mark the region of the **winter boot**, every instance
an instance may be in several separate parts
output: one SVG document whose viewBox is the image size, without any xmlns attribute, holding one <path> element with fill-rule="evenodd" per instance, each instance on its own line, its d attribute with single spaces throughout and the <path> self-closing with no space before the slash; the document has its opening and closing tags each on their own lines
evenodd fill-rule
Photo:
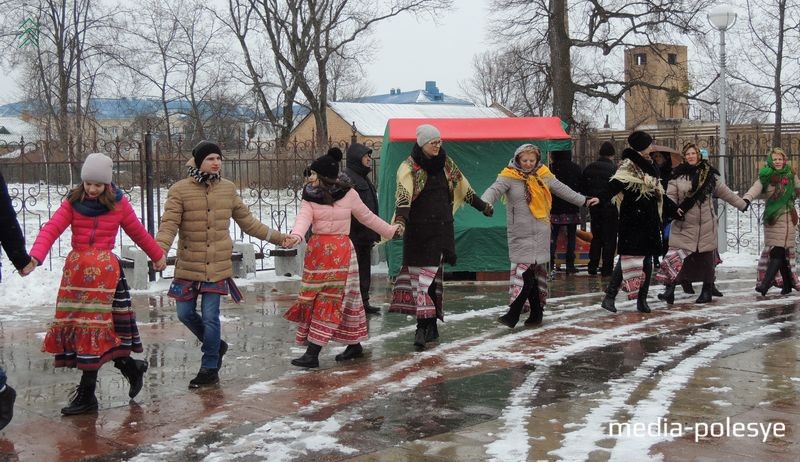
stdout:
<svg viewBox="0 0 800 462">
<path fill-rule="evenodd" d="M 129 397 L 133 398 L 138 395 L 143 385 L 143 377 L 148 368 L 148 363 L 144 361 L 135 359 L 128 357 L 123 357 L 114 360 L 114 367 L 118 369 L 129 383 L 130 384 Z"/>
<path fill-rule="evenodd" d="M 534 266 L 532 265 L 522 274 L 523 286 L 515 300 L 509 305 L 509 309 L 506 314 L 498 318 L 498 322 L 505 325 L 510 328 L 514 328 L 518 321 L 526 300 L 529 298 L 531 291 L 535 288 L 537 283 L 535 276 Z"/>
<path fill-rule="evenodd" d="M 372 306 L 367 303 L 364 304 L 365 313 L 369 315 L 375 315 L 380 316 L 382 311 L 378 308 Z"/>
<path fill-rule="evenodd" d="M 712 296 L 717 297 L 721 297 L 724 295 L 721 292 L 713 282 L 711 292 Z"/>
<path fill-rule="evenodd" d="M 543 320 L 543 307 L 540 300 L 540 294 L 538 284 L 533 286 L 533 289 L 529 296 L 529 301 L 531 309 L 528 319 L 524 322 L 525 326 L 532 326 L 541 324 Z"/>
<path fill-rule="evenodd" d="M 98 410 L 98 403 L 95 394 L 97 371 L 89 372 L 84 370 L 80 383 L 76 388 L 70 398 L 70 402 L 68 406 L 61 409 L 62 415 L 77 415 L 95 412 Z"/>
<path fill-rule="evenodd" d="M 350 360 L 358 358 L 363 357 L 363 349 L 362 344 L 358 343 L 353 345 L 348 345 L 342 353 L 335 356 L 335 360 L 338 362 Z"/>
<path fill-rule="evenodd" d="M 674 304 L 674 293 L 676 286 L 675 284 L 666 284 L 664 292 L 657 294 L 658 299 L 664 301 L 670 305 Z"/>
<path fill-rule="evenodd" d="M 773 248 L 770 255 L 764 277 L 760 283 L 756 286 L 755 290 L 763 296 L 765 296 L 770 287 L 773 285 L 774 277 L 778 272 L 783 262 L 783 258 L 779 258 L 774 254 L 782 253 L 775 251 L 779 248 Z M 784 250 L 781 247 L 780 250 Z"/>
<path fill-rule="evenodd" d="M 220 344 L 218 356 L 217 370 L 221 369 L 223 358 L 226 353 L 227 353 L 229 345 L 223 340 L 220 340 Z"/>
<path fill-rule="evenodd" d="M 652 261 L 645 259 L 643 270 L 644 274 L 644 280 L 638 291 L 637 298 L 637 311 L 644 313 L 650 313 L 651 310 L 647 302 L 647 298 L 652 275 L 651 276 L 652 268 Z"/>
<path fill-rule="evenodd" d="M 417 328 L 415 334 L 414 342 L 414 346 L 418 351 L 424 350 L 427 336 L 428 324 L 427 319 L 417 319 Z"/>
<path fill-rule="evenodd" d="M 189 388 L 198 388 L 217 384 L 219 382 L 218 371 L 217 369 L 210 369 L 201 367 L 198 372 L 195 378 L 191 380 L 189 384 Z"/>
<path fill-rule="evenodd" d="M 430 320 L 426 330 L 426 334 L 425 339 L 426 343 L 435 341 L 439 338 L 437 318 L 430 318 Z"/>
<path fill-rule="evenodd" d="M 691 282 L 690 282 L 685 281 L 681 283 L 681 287 L 684 293 L 689 294 L 695 294 L 695 291 L 693 287 Z"/>
<path fill-rule="evenodd" d="M 0 430 L 6 427 L 13 417 L 13 408 L 16 397 L 16 391 L 10 386 L 6 385 L 4 389 L 0 394 Z"/>
<path fill-rule="evenodd" d="M 319 366 L 318 356 L 322 348 L 320 345 L 309 343 L 306 352 L 300 357 L 292 360 L 291 364 L 299 367 L 314 368 L 318 368 Z"/>
<path fill-rule="evenodd" d="M 713 282 L 704 282 L 702 286 L 701 292 L 699 296 L 696 300 L 695 303 L 699 304 L 711 302 L 712 300 L 712 292 Z"/>
<path fill-rule="evenodd" d="M 606 294 L 601 304 L 601 307 L 613 313 L 617 312 L 615 305 L 615 300 L 622 282 L 622 277 L 621 262 L 618 262 L 615 266 L 611 276 L 611 279 L 605 292 Z"/>
<path fill-rule="evenodd" d="M 786 295 L 792 293 L 794 280 L 788 261 L 784 257 L 784 259 L 780 268 L 780 273 L 782 277 L 783 282 L 781 292 L 782 295 Z"/>
</svg>

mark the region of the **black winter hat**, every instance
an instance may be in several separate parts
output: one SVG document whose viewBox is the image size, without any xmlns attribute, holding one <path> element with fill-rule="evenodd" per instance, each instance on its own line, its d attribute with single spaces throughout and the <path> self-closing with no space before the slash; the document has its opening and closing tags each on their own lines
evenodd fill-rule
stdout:
<svg viewBox="0 0 800 462">
<path fill-rule="evenodd" d="M 220 147 L 216 143 L 209 141 L 203 140 L 198 143 L 192 150 L 192 155 L 194 158 L 197 169 L 198 167 L 199 169 L 203 161 L 208 155 L 216 153 L 217 154 L 222 155 Z"/>
<path fill-rule="evenodd" d="M 652 137 L 647 133 L 643 131 L 633 131 L 629 136 L 627 141 L 630 146 L 635 150 L 639 152 L 644 151 L 647 147 L 651 145 L 653 141 Z"/>
<path fill-rule="evenodd" d="M 340 162 L 343 157 L 343 154 L 340 148 L 336 147 L 331 147 L 326 154 L 318 158 L 311 164 L 309 168 L 321 176 L 332 179 L 336 179 L 338 176 L 340 166 Z"/>
<path fill-rule="evenodd" d="M 603 157 L 613 157 L 616 153 L 614 145 L 610 141 L 606 141 L 602 143 L 602 144 L 599 150 L 599 155 Z"/>
</svg>

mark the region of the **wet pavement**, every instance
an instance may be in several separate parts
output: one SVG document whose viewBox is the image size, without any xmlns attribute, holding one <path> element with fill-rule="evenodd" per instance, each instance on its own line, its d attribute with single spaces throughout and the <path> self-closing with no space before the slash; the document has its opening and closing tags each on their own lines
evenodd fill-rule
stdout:
<svg viewBox="0 0 800 462">
<path fill-rule="evenodd" d="M 440 326 L 441 341 L 418 353 L 412 347 L 415 324 L 408 316 L 385 312 L 389 291 L 385 275 L 375 275 L 372 302 L 385 313 L 371 318 L 365 358 L 338 365 L 333 357 L 344 347 L 332 344 L 322 350 L 320 370 L 304 371 L 288 364 L 305 350 L 293 344 L 294 325 L 281 318 L 299 289 L 299 280 L 247 284 L 244 304 L 223 303 L 223 336 L 231 345 L 220 374 L 221 386 L 196 391 L 186 387 L 199 368 L 199 345 L 175 317 L 173 302 L 164 296 L 133 295 L 139 324 L 149 368 L 141 395 L 129 403 L 126 382 L 109 363 L 100 370 L 98 414 L 63 418 L 59 412 L 80 377 L 76 370 L 53 369 L 50 357 L 39 349 L 52 308 L 43 309 L 39 318 L 0 324 L 0 359 L 18 393 L 14 421 L 0 433 L 0 460 L 64 461 L 81 460 L 330 461 L 573 460 L 746 460 L 797 461 L 800 453 L 800 346 L 797 335 L 800 295 L 780 296 L 776 288 L 765 298 L 756 295 L 752 271 L 720 273 L 723 296 L 706 305 L 692 304 L 697 295 L 680 295 L 671 308 L 654 298 L 658 287 L 650 291 L 651 315 L 638 314 L 633 303 L 617 299 L 617 315 L 599 309 L 603 279 L 586 275 L 555 276 L 542 327 L 508 329 L 494 320 L 506 310 L 507 288 L 504 283 L 448 282 L 445 289 L 445 323 Z"/>
</svg>

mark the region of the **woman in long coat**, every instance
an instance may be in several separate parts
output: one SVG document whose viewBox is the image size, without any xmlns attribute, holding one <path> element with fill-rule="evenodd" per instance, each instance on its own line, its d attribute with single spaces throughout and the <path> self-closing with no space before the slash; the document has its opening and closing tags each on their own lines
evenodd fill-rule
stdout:
<svg viewBox="0 0 800 462">
<path fill-rule="evenodd" d="M 674 292 L 676 283 L 700 281 L 704 284 L 696 303 L 709 303 L 712 299 L 712 290 L 715 277 L 715 261 L 717 246 L 717 217 L 711 195 L 718 197 L 743 211 L 747 208 L 747 203 L 727 187 L 720 179 L 719 172 L 704 159 L 701 159 L 699 150 L 695 144 L 687 142 L 682 151 L 684 162 L 675 168 L 667 188 L 667 195 L 678 207 L 674 215 L 669 236 L 669 249 L 661 264 L 656 280 L 665 284 L 667 290 L 658 297 L 670 304 L 674 303 Z"/>
<path fill-rule="evenodd" d="M 610 200 L 617 205 L 619 212 L 618 243 L 618 253 L 620 257 L 614 269 L 601 306 L 611 312 L 616 312 L 615 298 L 620 288 L 629 293 L 628 298 L 637 298 L 637 311 L 648 314 L 650 310 L 646 300 L 650 286 L 653 258 L 662 252 L 662 223 L 661 216 L 664 199 L 664 191 L 659 179 L 658 172 L 650 157 L 652 149 L 652 137 L 644 131 L 635 131 L 627 138 L 631 148 L 626 148 L 622 154 L 622 161 L 604 193 L 600 198 L 601 204 Z"/>
<path fill-rule="evenodd" d="M 789 294 L 793 288 L 800 290 L 800 286 L 795 269 L 795 243 L 798 220 L 798 214 L 794 204 L 800 190 L 800 180 L 788 162 L 788 157 L 781 148 L 775 147 L 771 151 L 766 164 L 759 172 L 759 177 L 742 198 L 748 202 L 763 196 L 766 200 L 763 216 L 765 245 L 758 263 L 758 273 L 756 289 L 763 297 L 772 285 L 782 288 L 781 294 Z"/>
<path fill-rule="evenodd" d="M 503 196 L 507 197 L 507 235 L 511 265 L 509 294 L 511 303 L 508 312 L 499 318 L 499 322 L 511 328 L 516 325 L 522 312 L 530 311 L 529 318 L 525 321 L 525 325 L 541 324 L 548 292 L 547 283 L 547 269 L 550 258 L 548 250 L 550 235 L 550 211 L 554 195 L 575 206 L 592 205 L 598 200 L 589 199 L 560 182 L 540 161 L 541 155 L 539 148 L 531 144 L 524 144 L 516 149 L 514 156 L 500 173 L 497 179 L 480 198 L 490 205 Z"/>
<path fill-rule="evenodd" d="M 409 157 L 398 167 L 397 176 L 396 209 L 393 222 L 402 224 L 405 229 L 402 267 L 395 281 L 390 311 L 416 316 L 417 320 L 414 345 L 418 349 L 424 349 L 426 343 L 438 339 L 437 318 L 443 320 L 442 283 L 444 262 L 453 265 L 456 261 L 454 229 L 454 214 L 466 202 L 489 217 L 494 210 L 476 195 L 466 178 L 452 159 L 448 157 L 442 145 L 441 135 L 435 126 L 424 124 L 416 128 L 417 140 Z"/>
</svg>

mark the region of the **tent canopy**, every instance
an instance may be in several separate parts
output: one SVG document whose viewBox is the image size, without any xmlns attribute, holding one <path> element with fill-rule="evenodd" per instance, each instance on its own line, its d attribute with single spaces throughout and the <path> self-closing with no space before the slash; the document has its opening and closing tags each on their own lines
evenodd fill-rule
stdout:
<svg viewBox="0 0 800 462">
<path fill-rule="evenodd" d="M 387 124 L 381 149 L 378 177 L 378 189 L 380 216 L 388 222 L 393 218 L 395 208 L 396 173 L 399 166 L 410 154 L 416 140 L 416 127 L 422 124 L 432 124 L 442 133 L 444 151 L 455 161 L 479 196 L 494 182 L 498 174 L 506 165 L 519 145 L 527 143 L 535 144 L 542 149 L 545 163 L 549 152 L 571 149 L 571 138 L 563 129 L 560 119 L 553 117 L 540 118 L 526 117 L 522 118 L 460 119 L 390 119 Z M 467 205 L 455 214 L 455 236 L 458 261 L 454 266 L 446 266 L 446 271 L 465 271 L 472 272 L 495 271 L 508 271 L 510 267 L 507 244 L 505 206 L 503 202 L 497 201 L 494 216 L 489 218 Z M 402 242 L 394 240 L 387 244 L 386 251 L 390 275 L 397 275 L 402 263 Z"/>
</svg>

